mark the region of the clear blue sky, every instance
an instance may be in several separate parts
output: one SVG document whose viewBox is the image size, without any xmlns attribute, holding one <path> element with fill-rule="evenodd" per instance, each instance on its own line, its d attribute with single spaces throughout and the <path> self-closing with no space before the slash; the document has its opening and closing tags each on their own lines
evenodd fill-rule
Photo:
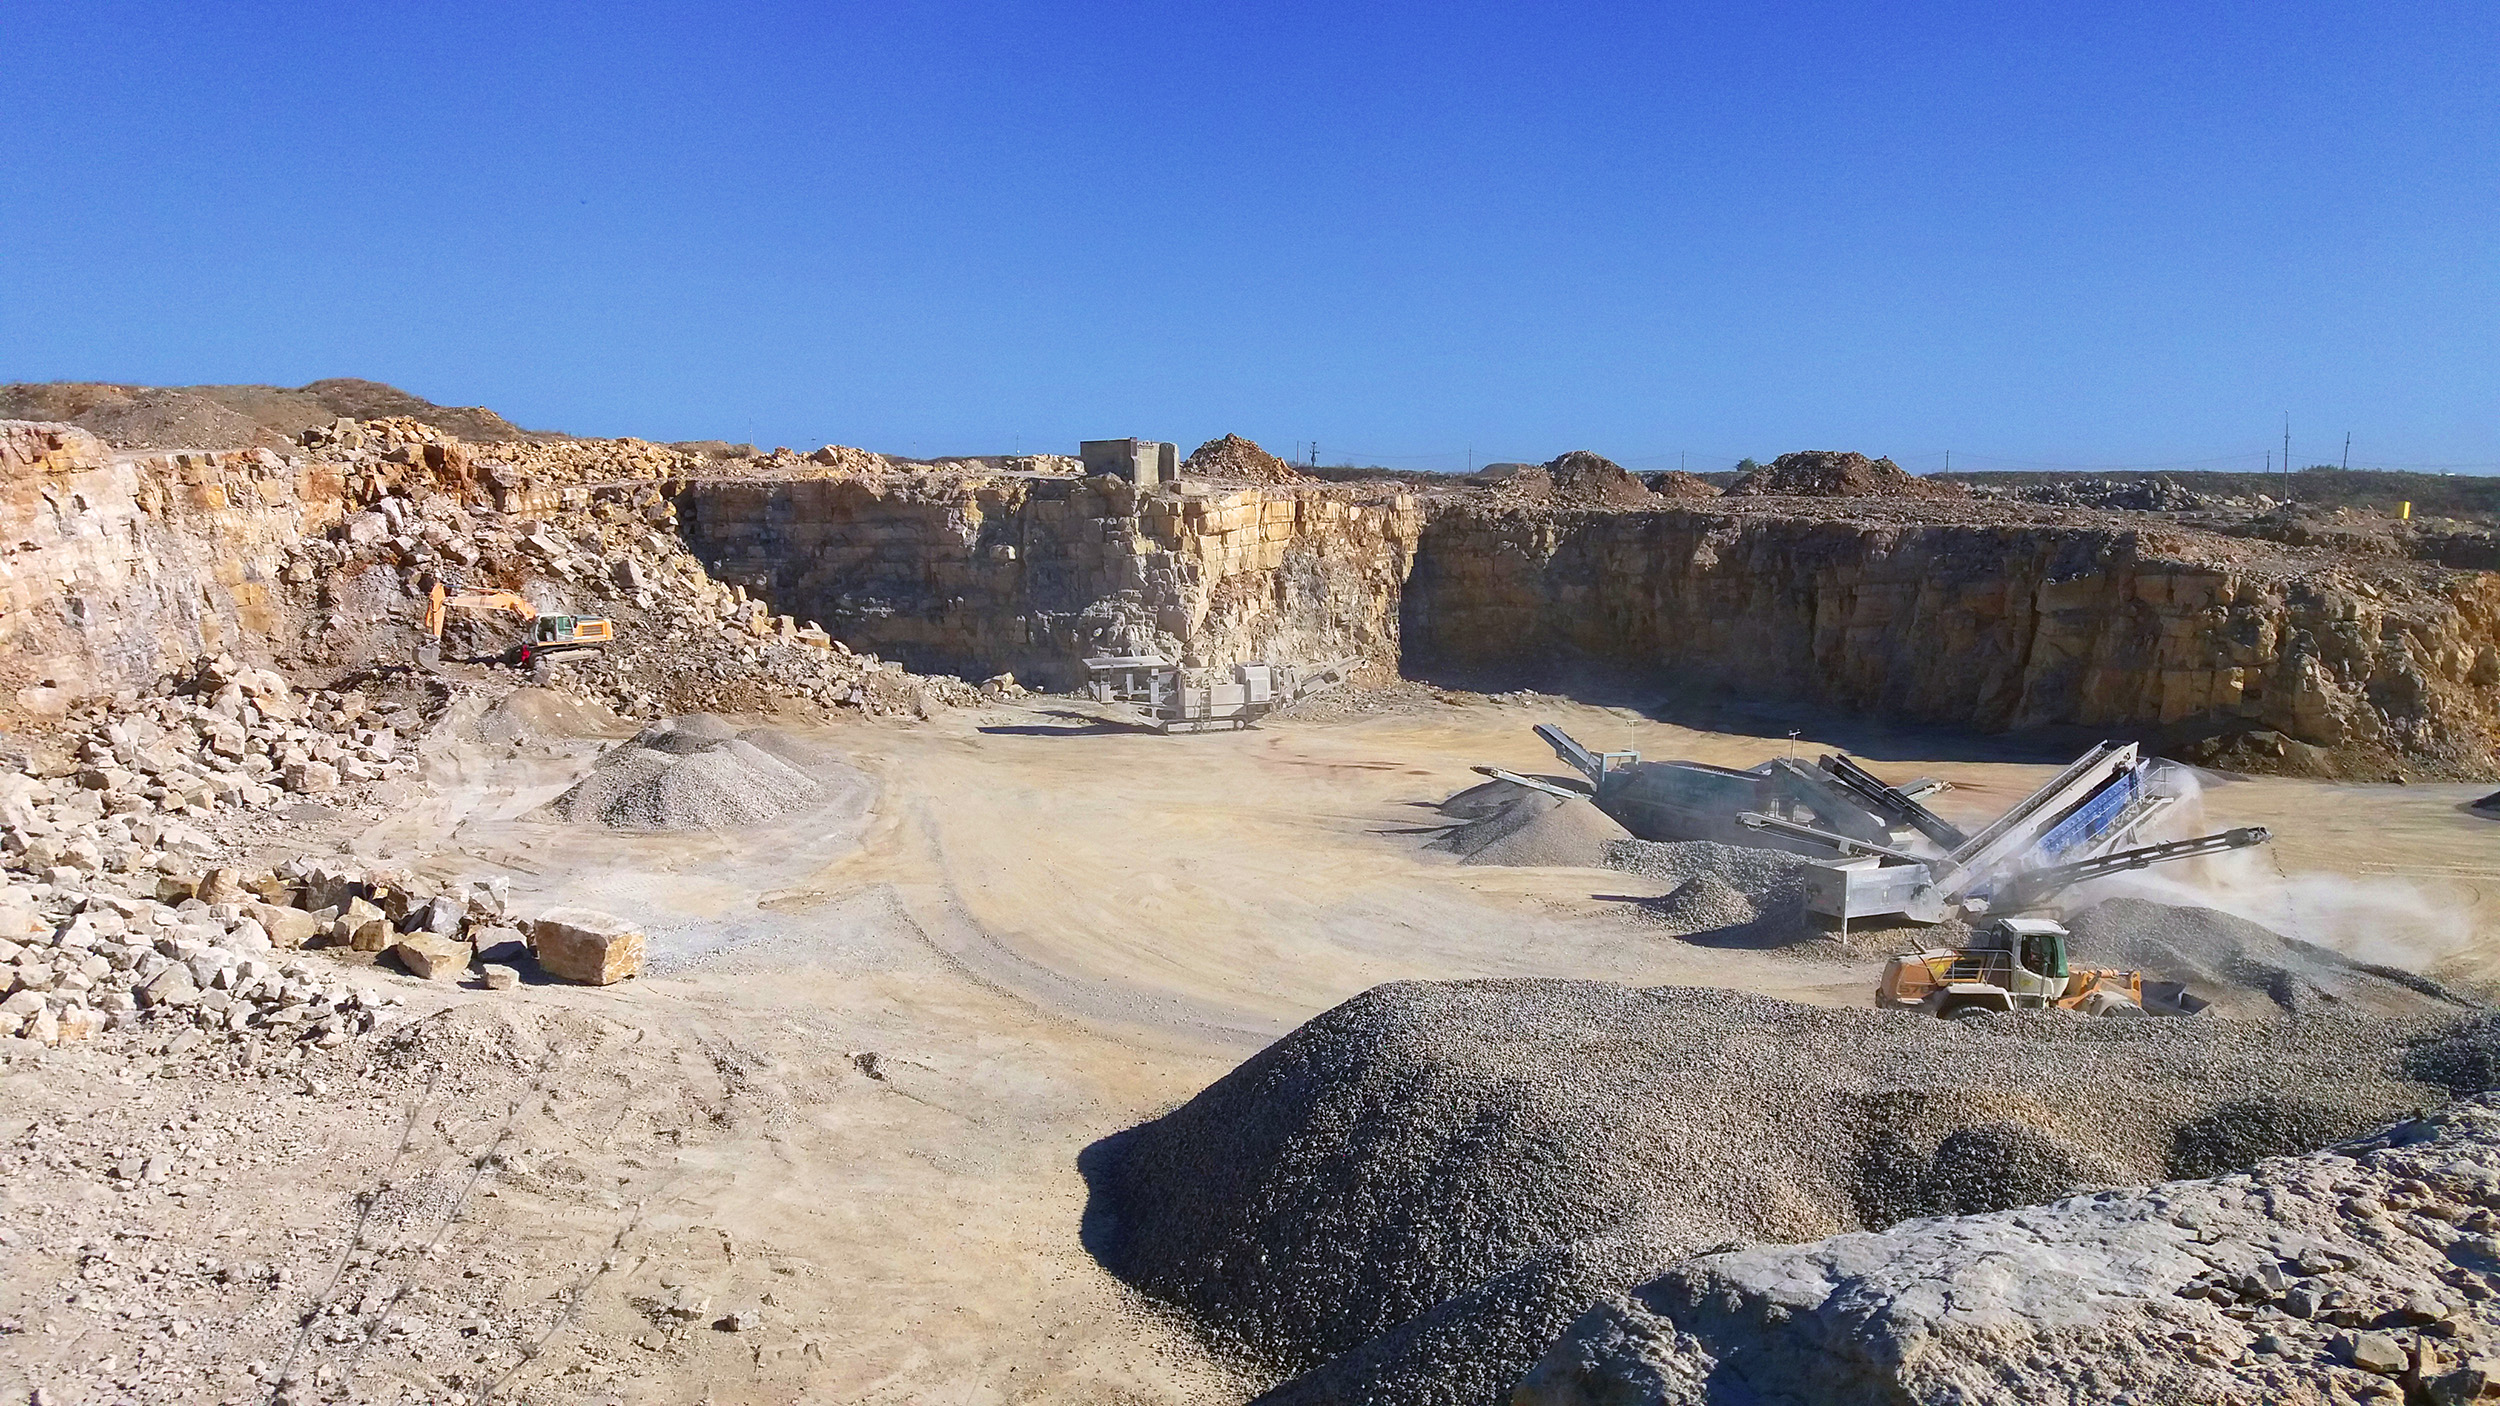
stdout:
<svg viewBox="0 0 2500 1406">
<path fill-rule="evenodd" d="M 0 8 L 0 378 L 282 383 L 353 374 L 572 432 L 855 444 L 897 452 L 1070 451 L 1080 437 L 1249 435 L 1280 451 L 1430 468 L 1591 448 L 1644 468 L 1816 447 L 1889 452 L 1909 466 L 2256 465 L 2291 413 L 2295 460 L 2407 465 L 2500 468 L 2500 5 L 1110 4 L 134 4 L 13 0 Z"/>
</svg>

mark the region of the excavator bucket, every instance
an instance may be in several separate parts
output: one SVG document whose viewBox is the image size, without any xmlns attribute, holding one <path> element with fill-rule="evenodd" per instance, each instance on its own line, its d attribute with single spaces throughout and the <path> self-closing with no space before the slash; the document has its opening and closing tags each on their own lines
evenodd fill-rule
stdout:
<svg viewBox="0 0 2500 1406">
<path fill-rule="evenodd" d="M 2146 980 L 2142 988 L 2142 1005 L 2146 1012 L 2157 1015 L 2184 1017 L 2198 1015 L 2209 1008 L 2210 1002 L 2189 992 L 2182 982 Z"/>
</svg>

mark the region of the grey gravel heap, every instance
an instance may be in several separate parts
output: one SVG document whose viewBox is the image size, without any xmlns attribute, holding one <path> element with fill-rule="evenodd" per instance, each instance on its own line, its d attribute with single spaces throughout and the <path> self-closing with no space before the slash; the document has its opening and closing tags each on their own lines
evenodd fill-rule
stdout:
<svg viewBox="0 0 2500 1406">
<path fill-rule="evenodd" d="M 1810 1008 L 1733 992 L 1548 979 L 1383 985 L 1315 1018 L 1168 1115 L 1091 1151 L 1086 1162 L 1106 1262 L 1137 1287 L 1184 1308 L 1210 1333 L 1298 1377 L 1275 1390 L 1273 1402 L 1494 1402 L 1585 1307 L 1712 1246 L 1814 1240 L 1922 1214 L 1988 1209 L 2165 1177 L 2190 1126 L 2197 1146 L 2283 1151 L 2274 1100 L 2302 1099 L 2316 1137 L 2349 1136 L 2442 1095 L 2398 1066 L 2404 1041 L 2443 1026 L 2334 1016 L 2269 1021 L 2097 1020 L 2041 1012 L 1955 1025 L 1907 1013 Z"/>
<path fill-rule="evenodd" d="M 2275 1403 L 2304 1406 L 2371 1400 L 2458 1403 L 2500 1396 L 2500 1362 L 2489 1355 L 2500 1311 L 2500 1105 L 2486 1094 L 2327 1151 L 2266 1161 L 2246 1173 L 2070 1199 L 2029 1209 L 1915 1222 L 1799 1246 L 1758 1246 L 1694 1258 L 1579 1317 L 1509 1398 L 1518 1406 L 1889 1406 L 1899 1403 Z"/>
</svg>

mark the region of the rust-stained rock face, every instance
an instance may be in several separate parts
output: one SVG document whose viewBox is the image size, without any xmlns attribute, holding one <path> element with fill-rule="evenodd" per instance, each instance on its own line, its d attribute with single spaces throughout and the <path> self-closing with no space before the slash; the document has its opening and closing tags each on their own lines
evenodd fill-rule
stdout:
<svg viewBox="0 0 2500 1406">
<path fill-rule="evenodd" d="M 1428 672 L 1546 668 L 1559 658 L 1590 659 L 1760 697 L 1815 701 L 1888 717 L 2003 729 L 2069 724 L 2115 729 L 2269 729 L 2313 746 L 2358 751 L 2452 774 L 2491 775 L 2500 723 L 2500 577 L 2406 563 L 2353 567 L 2324 554 L 2254 553 L 2179 532 L 2051 523 L 1868 521 L 1681 508 L 1642 513 L 1486 511 L 1456 506 L 1437 514 L 1423 538 L 1401 612 L 1407 662 Z"/>
<path fill-rule="evenodd" d="M 0 691 L 34 690 L 18 702 L 39 711 L 48 697 L 147 680 L 200 653 L 249 647 L 277 631 L 273 595 L 289 542 L 336 522 L 344 495 L 337 466 L 287 459 L 266 449 L 138 455 L 114 453 L 91 434 L 68 425 L 0 421 Z"/>
</svg>

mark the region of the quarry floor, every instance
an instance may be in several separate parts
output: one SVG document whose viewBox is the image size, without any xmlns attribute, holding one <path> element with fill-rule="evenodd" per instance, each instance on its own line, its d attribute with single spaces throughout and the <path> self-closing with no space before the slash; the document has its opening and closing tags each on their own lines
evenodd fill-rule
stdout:
<svg viewBox="0 0 2500 1406">
<path fill-rule="evenodd" d="M 350 1269 L 424 1286 L 445 1317 L 505 1315 L 545 1326 L 533 1361 L 500 1349 L 453 1361 L 439 1347 L 304 1348 L 335 1371 L 317 1396 L 581 1401 L 1238 1402 L 1262 1384 L 1212 1356 L 1113 1281 L 1086 1252 L 1080 1156 L 1089 1144 L 1184 1100 L 1279 1034 L 1357 991 L 1389 979 L 1541 975 L 1738 988 L 1824 1005 L 1862 1004 L 1889 949 L 1880 941 L 1791 952 L 1717 951 L 1658 935 L 1628 901 L 1657 887 L 1611 870 L 1467 868 L 1422 852 L 1440 799 L 1477 781 L 1470 764 L 1555 772 L 1531 724 L 1557 722 L 1589 745 L 1747 766 L 1792 745 L 1778 730 L 1696 732 L 1609 708 L 1462 698 L 1186 738 L 1127 731 L 1056 700 L 943 714 L 925 723 L 782 724 L 834 747 L 877 781 L 875 799 L 736 834 L 646 836 L 564 824 L 534 814 L 618 734 L 573 709 L 506 705 L 495 728 L 457 717 L 430 750 L 430 776 L 377 823 L 308 825 L 269 854 L 332 845 L 446 875 L 510 874 L 518 909 L 581 903 L 637 918 L 653 936 L 648 974 L 611 989 L 532 985 L 504 994 L 429 985 L 376 969 L 421 1015 L 508 1027 L 543 1058 L 526 1070 L 480 1064 L 448 1092 L 335 1076 L 318 1094 L 96 1051 L 53 1054 L 0 1080 L 17 1117 L 83 1101 L 142 1137 L 174 1106 L 269 1124 L 318 1149 L 281 1178 L 225 1180 L 206 1194 L 108 1192 L 72 1178 L 14 1188 L 0 1205 L 273 1263 L 353 1221 L 356 1204 L 416 1158 L 449 1166 L 500 1135 L 518 1154 L 444 1224 L 435 1250 Z M 2498 829 L 2461 809 L 2486 788 L 2215 780 L 2202 800 L 2209 823 L 2271 825 L 2277 844 L 2203 876 L 2252 916 L 2467 985 L 2500 981 Z M 135 1362 L 129 1328 L 67 1302 L 56 1257 L 22 1254 L 0 1277 L 0 1362 L 36 1383 L 110 1356 Z M 1947 815 L 1992 814 L 2055 770 L 2048 754 L 1906 732 L 1833 738 L 1890 778 L 1942 777 Z M 181 1386 L 124 1390 L 131 1399 L 267 1400 L 243 1364 L 286 1357 L 299 1307 L 199 1289 L 189 1349 L 208 1363 Z M 710 1305 L 692 1326 L 668 1328 L 653 1303 L 699 1293 Z M 294 1273 L 299 1299 L 333 1267 L 306 1261 Z M 756 1315 L 737 1332 L 708 1325 L 740 1310 Z"/>
</svg>

